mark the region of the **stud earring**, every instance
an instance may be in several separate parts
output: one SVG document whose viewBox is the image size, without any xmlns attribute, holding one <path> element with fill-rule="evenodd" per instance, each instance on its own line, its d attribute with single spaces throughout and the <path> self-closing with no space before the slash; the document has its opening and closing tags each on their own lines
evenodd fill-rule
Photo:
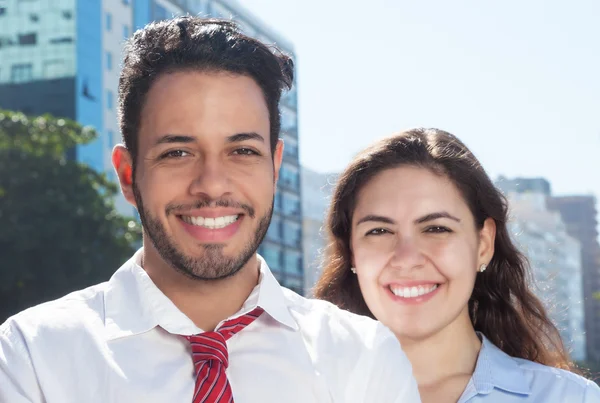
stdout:
<svg viewBox="0 0 600 403">
<path fill-rule="evenodd" d="M 482 264 L 479 269 L 479 272 L 483 273 L 486 270 L 487 266 L 486 264 Z"/>
<path fill-rule="evenodd" d="M 356 270 L 353 266 L 350 270 L 352 271 L 352 273 L 356 274 Z"/>
</svg>

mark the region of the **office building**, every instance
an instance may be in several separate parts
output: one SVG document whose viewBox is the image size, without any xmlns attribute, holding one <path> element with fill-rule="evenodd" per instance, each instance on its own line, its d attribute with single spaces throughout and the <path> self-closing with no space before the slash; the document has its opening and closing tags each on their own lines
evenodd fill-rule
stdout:
<svg viewBox="0 0 600 403">
<path fill-rule="evenodd" d="M 581 245 L 581 259 L 583 271 L 583 286 L 584 296 L 587 355 L 588 360 L 594 362 L 600 362 L 600 250 L 598 242 L 596 199 L 592 196 L 565 196 L 551 198 L 548 202 L 549 208 L 560 212 L 562 218 L 565 223 L 568 234 L 579 241 Z"/>
<path fill-rule="evenodd" d="M 321 173 L 316 172 L 303 166 L 301 170 L 302 184 L 302 197 L 303 215 L 302 219 L 305 278 L 305 291 L 307 295 L 312 296 L 312 289 L 319 277 L 321 272 L 323 255 L 326 244 L 326 235 L 323 227 L 326 214 L 330 201 L 331 195 L 337 175 L 333 174 Z"/>
<path fill-rule="evenodd" d="M 585 320 L 581 252 L 581 243 L 568 234 L 566 226 L 558 212 L 547 209 L 547 194 L 529 191 L 523 193 L 513 192 L 507 193 L 511 214 L 509 229 L 515 242 L 528 258 L 533 274 L 533 290 L 542 301 L 549 315 L 558 328 L 562 338 L 573 360 L 582 361 L 586 358 Z"/>
</svg>

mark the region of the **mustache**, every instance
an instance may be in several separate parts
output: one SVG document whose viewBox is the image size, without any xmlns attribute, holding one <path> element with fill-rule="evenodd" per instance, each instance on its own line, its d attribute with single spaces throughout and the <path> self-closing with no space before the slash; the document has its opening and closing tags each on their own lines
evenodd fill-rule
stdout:
<svg viewBox="0 0 600 403">
<path fill-rule="evenodd" d="M 255 209 L 250 205 L 226 199 L 218 199 L 216 200 L 202 200 L 188 204 L 169 204 L 166 208 L 166 214 L 169 215 L 175 213 L 179 214 L 196 209 L 221 207 L 226 208 L 232 208 L 241 209 L 251 218 L 255 218 Z"/>
</svg>

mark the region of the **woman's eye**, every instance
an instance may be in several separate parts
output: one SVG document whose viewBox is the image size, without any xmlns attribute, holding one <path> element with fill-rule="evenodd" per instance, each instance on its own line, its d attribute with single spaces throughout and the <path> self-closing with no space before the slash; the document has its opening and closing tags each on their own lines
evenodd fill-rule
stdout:
<svg viewBox="0 0 600 403">
<path fill-rule="evenodd" d="M 391 232 L 387 230 L 382 228 L 377 228 L 371 230 L 366 233 L 367 236 L 372 235 L 382 235 L 390 233 Z"/>
<path fill-rule="evenodd" d="M 449 233 L 453 231 L 448 228 L 443 226 L 431 226 L 427 228 L 426 227 L 425 232 L 432 233 Z"/>
</svg>

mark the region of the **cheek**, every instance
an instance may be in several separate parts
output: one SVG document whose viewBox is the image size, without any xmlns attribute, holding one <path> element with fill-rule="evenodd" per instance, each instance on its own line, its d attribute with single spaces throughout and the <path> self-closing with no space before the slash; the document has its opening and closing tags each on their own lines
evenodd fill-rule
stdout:
<svg viewBox="0 0 600 403">
<path fill-rule="evenodd" d="M 386 265 L 389 258 L 379 250 L 363 243 L 359 242 L 353 242 L 352 247 L 354 264 L 356 268 L 359 282 L 366 287 L 377 284 L 378 280 Z"/>
<path fill-rule="evenodd" d="M 475 273 L 476 250 L 468 242 L 429 242 L 426 247 L 427 253 L 434 262 L 435 266 L 441 274 L 449 280 L 456 279 L 464 279 L 466 277 L 473 277 Z"/>
<path fill-rule="evenodd" d="M 190 181 L 183 175 L 176 175 L 172 173 L 167 174 L 163 171 L 158 170 L 139 175 L 136 182 L 142 197 L 145 208 L 151 210 L 162 210 L 164 212 L 165 205 L 186 194 Z"/>
</svg>

